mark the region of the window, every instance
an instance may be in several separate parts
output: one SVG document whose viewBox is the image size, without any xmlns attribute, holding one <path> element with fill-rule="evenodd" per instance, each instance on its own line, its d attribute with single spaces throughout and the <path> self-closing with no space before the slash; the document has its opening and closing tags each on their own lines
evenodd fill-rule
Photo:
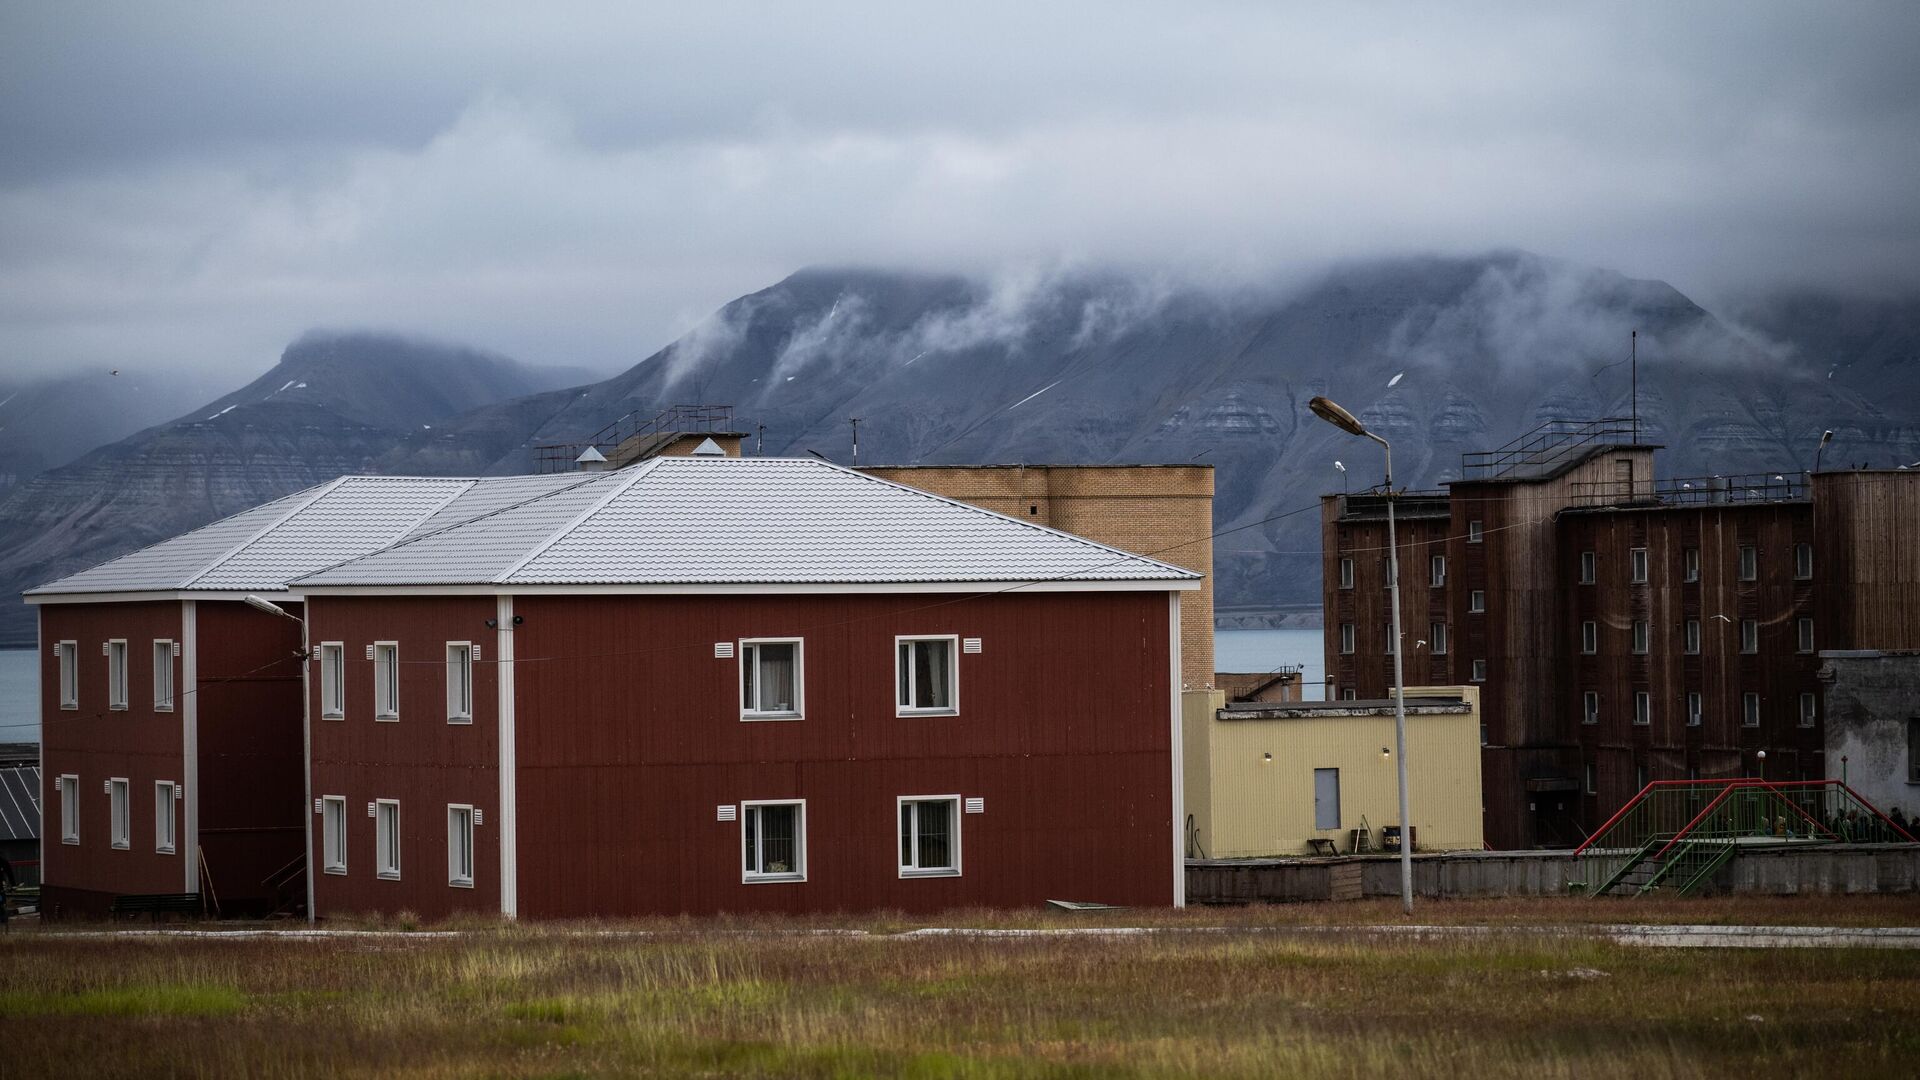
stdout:
<svg viewBox="0 0 1920 1080">
<path fill-rule="evenodd" d="M 375 698 L 375 719 L 387 721 L 397 720 L 399 716 L 399 684 L 400 669 L 397 642 L 375 642 L 374 649 Z"/>
<path fill-rule="evenodd" d="M 108 641 L 108 703 L 111 710 L 125 710 L 128 706 L 128 666 L 127 643 L 123 638 Z"/>
<path fill-rule="evenodd" d="M 1800 694 L 1799 711 L 1799 723 L 1801 727 L 1810 728 L 1815 726 L 1818 715 L 1817 699 L 1815 694 L 1811 692 L 1804 692 Z"/>
<path fill-rule="evenodd" d="M 59 667 L 59 708 L 64 709 L 78 709 L 78 650 L 76 641 L 68 640 L 57 643 L 57 652 Z"/>
<path fill-rule="evenodd" d="M 1385 655 L 1393 655 L 1396 650 L 1396 637 L 1394 633 L 1392 623 L 1390 622 L 1383 625 L 1383 638 L 1385 642 Z"/>
<path fill-rule="evenodd" d="M 1756 619 L 1742 619 L 1741 624 L 1741 652 L 1747 654 L 1754 654 L 1759 652 L 1759 627 Z"/>
<path fill-rule="evenodd" d="M 1430 634 L 1431 652 L 1435 655 L 1445 655 L 1448 651 L 1448 628 L 1446 623 L 1430 623 Z"/>
<path fill-rule="evenodd" d="M 801 642 L 797 639 L 772 639 L 768 640 L 742 640 L 740 649 L 742 678 L 742 719 L 799 718 L 802 710 Z"/>
<path fill-rule="evenodd" d="M 1701 692 L 1694 691 L 1686 693 L 1686 724 L 1690 727 L 1701 727 L 1703 710 Z"/>
<path fill-rule="evenodd" d="M 1686 619 L 1684 623 L 1684 652 L 1689 655 L 1698 655 L 1701 650 L 1701 625 L 1699 619 Z"/>
<path fill-rule="evenodd" d="M 61 818 L 61 839 L 64 844 L 78 844 L 80 840 L 79 800 L 78 795 L 78 776 L 73 774 L 59 776 L 58 787 Z"/>
<path fill-rule="evenodd" d="M 804 802 L 795 801 L 782 802 L 751 802 L 742 804 L 743 880 L 748 882 L 805 880 Z"/>
<path fill-rule="evenodd" d="M 474 886 L 474 832 L 473 809 L 471 805 L 449 804 L 448 809 L 448 877 L 450 886 L 470 888 Z"/>
<path fill-rule="evenodd" d="M 1484 590 L 1471 590 L 1469 597 L 1469 613 L 1484 613 L 1486 609 L 1486 595 Z"/>
<path fill-rule="evenodd" d="M 1315 768 L 1314 773 L 1314 810 L 1316 830 L 1337 830 L 1341 828 L 1339 771 L 1335 768 Z"/>
<path fill-rule="evenodd" d="M 899 872 L 901 877 L 955 875 L 960 873 L 958 814 L 960 796 L 906 797 L 898 800 L 899 842 Z"/>
<path fill-rule="evenodd" d="M 472 645 L 467 642 L 448 642 L 446 648 L 447 709 L 449 723 L 470 724 L 473 718 Z"/>
<path fill-rule="evenodd" d="M 154 793 L 155 823 L 155 849 L 157 853 L 172 854 L 176 852 L 176 785 L 170 781 L 156 781 Z"/>
<path fill-rule="evenodd" d="M 1490 729 L 1487 723 L 1483 722 L 1479 725 L 1480 729 L 1480 742 L 1483 747 L 1490 745 Z"/>
<path fill-rule="evenodd" d="M 1698 547 L 1688 547 L 1683 550 L 1683 580 L 1688 583 L 1697 583 L 1700 578 L 1700 555 Z"/>
<path fill-rule="evenodd" d="M 1356 700 L 1357 696 L 1357 691 L 1351 688 L 1347 688 L 1342 690 L 1342 700 Z"/>
<path fill-rule="evenodd" d="M 896 710 L 898 715 L 925 714 L 957 714 L 957 637 L 933 637 L 928 638 L 896 638 Z"/>
<path fill-rule="evenodd" d="M 156 711 L 172 711 L 174 707 L 174 680 L 173 641 L 161 639 L 153 642 L 152 654 L 153 660 L 153 706 Z"/>
<path fill-rule="evenodd" d="M 1468 524 L 1468 528 L 1467 543 L 1481 543 L 1484 535 L 1483 526 L 1481 520 L 1471 520 Z"/>
<path fill-rule="evenodd" d="M 1814 649 L 1814 626 L 1813 619 L 1809 617 L 1802 617 L 1797 620 L 1797 650 L 1801 653 L 1812 653 Z"/>
<path fill-rule="evenodd" d="M 1636 791 L 1644 790 L 1648 785 L 1650 781 L 1650 776 L 1648 767 L 1643 764 L 1637 764 L 1635 768 L 1635 779 Z"/>
<path fill-rule="evenodd" d="M 1597 653 L 1597 622 L 1590 620 L 1581 622 L 1581 650 L 1583 654 L 1591 655 Z"/>
<path fill-rule="evenodd" d="M 1632 653 L 1642 655 L 1649 653 L 1650 649 L 1650 627 L 1648 622 L 1644 620 L 1635 620 L 1632 625 L 1631 638 Z"/>
<path fill-rule="evenodd" d="M 1597 777 L 1597 767 L 1595 763 L 1589 762 L 1584 765 L 1584 785 L 1586 794 L 1593 795 L 1598 794 Z"/>
<path fill-rule="evenodd" d="M 344 714 L 345 685 L 344 680 L 344 644 L 340 642 L 325 642 L 320 645 L 320 680 L 321 712 L 322 718 L 342 718 Z"/>
<path fill-rule="evenodd" d="M 1649 562 L 1647 548 L 1632 548 L 1630 552 L 1630 563 L 1631 583 L 1640 584 L 1649 582 Z"/>
<path fill-rule="evenodd" d="M 1794 576 L 1796 580 L 1811 580 L 1813 576 L 1813 550 L 1811 544 L 1802 542 L 1794 544 Z"/>
<path fill-rule="evenodd" d="M 344 796 L 333 795 L 323 797 L 323 833 L 322 844 L 324 872 L 331 874 L 345 874 L 347 870 L 347 828 L 346 801 Z"/>
<path fill-rule="evenodd" d="M 1742 702 L 1743 708 L 1742 723 L 1744 727 L 1760 727 L 1760 695 L 1755 692 L 1747 692 L 1742 695 Z"/>
<path fill-rule="evenodd" d="M 1738 576 L 1741 581 L 1757 581 L 1757 548 L 1752 545 L 1739 545 L 1738 550 Z"/>
<path fill-rule="evenodd" d="M 1477 683 L 1485 682 L 1487 678 L 1487 663 L 1485 659 L 1473 659 L 1470 666 L 1470 681 Z"/>
<path fill-rule="evenodd" d="M 400 805 L 398 800 L 376 800 L 376 872 L 380 879 L 398 880 L 401 875 L 401 850 Z"/>
<path fill-rule="evenodd" d="M 109 779 L 108 789 L 110 804 L 110 841 L 112 849 L 130 849 L 131 819 L 129 781 L 124 778 Z"/>
<path fill-rule="evenodd" d="M 1354 588 L 1354 567 L 1353 560 L 1349 557 L 1341 557 L 1338 563 L 1338 588 L 1345 590 L 1350 590 Z"/>
<path fill-rule="evenodd" d="M 1340 653 L 1345 654 L 1351 654 L 1355 652 L 1355 625 L 1351 623 L 1342 623 L 1340 629 Z"/>
<path fill-rule="evenodd" d="M 1381 559 L 1382 583 L 1383 591 L 1392 591 L 1397 579 L 1397 566 L 1395 560 L 1391 556 Z"/>
<path fill-rule="evenodd" d="M 1651 696 L 1649 692 L 1643 691 L 1636 691 L 1634 697 L 1634 724 L 1640 726 L 1647 726 L 1651 724 Z"/>
<path fill-rule="evenodd" d="M 1443 588 L 1446 583 L 1446 559 L 1444 555 L 1432 555 L 1430 561 L 1430 588 Z"/>
<path fill-rule="evenodd" d="M 1920 718 L 1913 718 L 1908 721 L 1909 782 L 1920 783 Z"/>
<path fill-rule="evenodd" d="M 1592 725 L 1599 723 L 1600 699 L 1597 691 L 1586 691 L 1583 694 L 1582 723 Z"/>
<path fill-rule="evenodd" d="M 1583 551 L 1580 555 L 1580 583 L 1584 585 L 1590 585 L 1595 583 L 1597 579 L 1597 557 L 1594 551 Z"/>
</svg>

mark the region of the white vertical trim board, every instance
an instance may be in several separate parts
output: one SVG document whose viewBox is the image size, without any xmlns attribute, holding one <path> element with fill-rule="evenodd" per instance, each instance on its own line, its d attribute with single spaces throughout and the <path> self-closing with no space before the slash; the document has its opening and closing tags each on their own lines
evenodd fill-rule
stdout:
<svg viewBox="0 0 1920 1080">
<path fill-rule="evenodd" d="M 497 714 L 499 758 L 499 785 L 500 901 L 502 914 L 509 918 L 517 917 L 517 808 L 515 682 L 514 675 L 513 598 L 510 594 L 497 597 L 496 679 L 498 694 Z"/>
<path fill-rule="evenodd" d="M 198 871 L 200 862 L 199 827 L 200 798 L 197 733 L 198 679 L 197 600 L 182 600 L 182 659 L 179 685 L 175 688 L 180 700 L 183 760 L 181 773 L 184 790 L 184 827 L 179 847 L 186 857 L 181 860 L 183 872 L 183 892 L 198 892 Z"/>
<path fill-rule="evenodd" d="M 1171 812 L 1170 831 L 1172 835 L 1173 906 L 1180 909 L 1186 906 L 1184 834 L 1185 812 L 1184 805 L 1184 736 L 1182 720 L 1182 657 L 1180 595 L 1178 591 L 1169 591 L 1169 662 L 1170 706 Z"/>
</svg>

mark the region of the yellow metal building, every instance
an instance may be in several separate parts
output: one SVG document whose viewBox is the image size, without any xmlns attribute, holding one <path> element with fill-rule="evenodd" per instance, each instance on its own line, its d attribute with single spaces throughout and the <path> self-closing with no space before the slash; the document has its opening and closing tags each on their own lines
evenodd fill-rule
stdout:
<svg viewBox="0 0 1920 1080">
<path fill-rule="evenodd" d="M 1330 841 L 1340 853 L 1349 852 L 1363 819 L 1377 851 L 1383 828 L 1399 825 L 1393 701 L 1272 702 L 1226 705 L 1220 692 L 1184 694 L 1184 753 L 1187 856 L 1219 858 L 1312 854 L 1316 839 Z M 1410 804 L 1416 850 L 1479 849 L 1483 847 L 1478 687 L 1410 687 L 1406 695 Z"/>
</svg>

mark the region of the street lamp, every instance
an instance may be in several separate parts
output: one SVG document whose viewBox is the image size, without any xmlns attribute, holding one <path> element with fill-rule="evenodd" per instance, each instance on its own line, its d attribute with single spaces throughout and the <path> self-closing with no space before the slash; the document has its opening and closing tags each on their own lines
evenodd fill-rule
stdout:
<svg viewBox="0 0 1920 1080">
<path fill-rule="evenodd" d="M 1315 396 L 1308 405 L 1316 416 L 1350 434 L 1366 438 L 1379 443 L 1385 452 L 1385 477 L 1388 539 L 1388 567 L 1392 619 L 1396 750 L 1399 796 L 1401 876 L 1403 911 L 1410 916 L 1413 910 L 1411 855 L 1412 827 L 1410 823 L 1402 646 L 1401 609 L 1390 445 L 1387 440 L 1369 431 L 1348 411 L 1324 396 Z"/>
<path fill-rule="evenodd" d="M 306 915 L 309 925 L 315 920 L 315 884 L 313 874 L 313 853 L 312 814 L 304 810 L 312 801 L 312 762 L 309 672 L 310 666 L 310 650 L 306 620 L 257 595 L 247 594 L 242 599 L 246 605 L 262 612 L 299 623 L 301 630 L 300 658 L 302 686 L 303 755 L 303 779 L 305 798 L 302 816 L 305 827 Z"/>
</svg>

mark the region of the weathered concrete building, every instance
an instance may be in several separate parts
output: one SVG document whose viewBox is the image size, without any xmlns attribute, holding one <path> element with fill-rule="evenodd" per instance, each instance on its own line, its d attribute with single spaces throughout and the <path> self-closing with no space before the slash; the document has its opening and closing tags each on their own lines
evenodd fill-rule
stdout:
<svg viewBox="0 0 1920 1080">
<path fill-rule="evenodd" d="M 1887 813 L 1900 808 L 1903 818 L 1920 812 L 1920 650 L 1831 650 L 1820 653 L 1820 677 L 1825 684 L 1825 756 L 1835 774 L 1871 803 Z"/>
</svg>

